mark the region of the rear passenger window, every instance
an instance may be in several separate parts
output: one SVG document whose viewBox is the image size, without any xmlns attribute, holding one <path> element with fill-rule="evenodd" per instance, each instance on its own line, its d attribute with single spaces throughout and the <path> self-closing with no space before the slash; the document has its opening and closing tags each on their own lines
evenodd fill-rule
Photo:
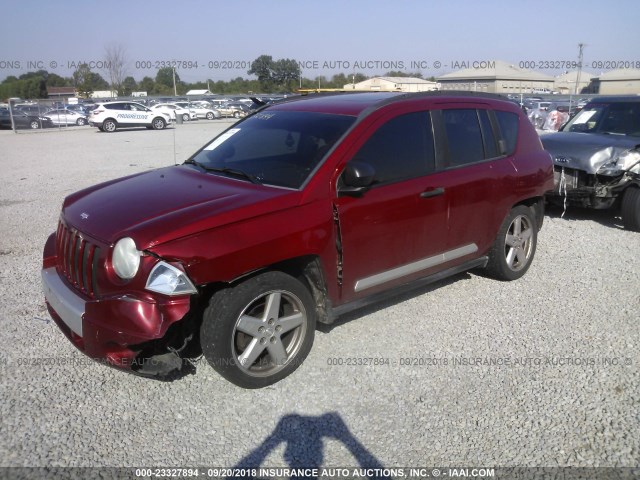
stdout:
<svg viewBox="0 0 640 480">
<path fill-rule="evenodd" d="M 501 111 L 495 111 L 495 113 L 500 129 L 502 137 L 506 143 L 507 150 L 506 154 L 511 156 L 514 152 L 517 144 L 519 119 L 518 115 L 514 113 Z"/>
<path fill-rule="evenodd" d="M 476 109 L 451 109 L 442 111 L 449 151 L 449 166 L 458 166 L 480 161 L 485 158 L 482 134 Z"/>
<path fill-rule="evenodd" d="M 371 136 L 354 157 L 353 160 L 367 163 L 374 168 L 376 183 L 388 183 L 422 176 L 433 172 L 435 168 L 435 158 L 431 118 L 429 112 L 417 112 L 402 115 L 392 119 L 382 126 Z"/>
</svg>

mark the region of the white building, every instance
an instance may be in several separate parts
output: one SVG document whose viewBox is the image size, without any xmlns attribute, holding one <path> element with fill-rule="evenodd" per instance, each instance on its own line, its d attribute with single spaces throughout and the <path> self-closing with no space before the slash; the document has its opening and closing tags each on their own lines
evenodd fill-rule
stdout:
<svg viewBox="0 0 640 480">
<path fill-rule="evenodd" d="M 588 89 L 592 78 L 596 76 L 595 74 L 583 70 L 579 72 L 577 71 L 566 72 L 556 77 L 554 83 L 554 89 L 562 94 L 571 94 L 590 93 Z M 579 82 L 577 90 L 576 89 L 576 82 Z M 579 80 L 577 79 L 579 74 Z"/>
<path fill-rule="evenodd" d="M 95 91 L 91 93 L 90 98 L 95 98 L 99 99 L 108 98 L 117 98 L 118 94 L 118 92 L 114 90 L 110 90 L 108 91 Z"/>
<path fill-rule="evenodd" d="M 205 90 L 190 90 L 185 94 L 188 96 L 195 96 L 212 95 L 212 93 L 207 89 L 203 89 Z"/>
<path fill-rule="evenodd" d="M 620 69 L 607 72 L 591 79 L 593 88 L 596 93 L 607 95 L 620 94 L 640 94 L 640 69 Z"/>
<path fill-rule="evenodd" d="M 477 66 L 470 65 L 469 67 L 438 77 L 437 81 L 441 84 L 441 90 L 457 90 L 496 93 L 510 93 L 514 94 L 525 93 L 531 93 L 535 90 L 552 90 L 555 78 L 538 72 L 522 69 L 515 65 L 499 60 L 479 62 Z"/>
<path fill-rule="evenodd" d="M 410 77 L 374 77 L 354 84 L 350 83 L 343 86 L 344 90 L 388 91 L 417 92 L 437 90 L 438 84 L 434 82 L 418 78 Z"/>
</svg>

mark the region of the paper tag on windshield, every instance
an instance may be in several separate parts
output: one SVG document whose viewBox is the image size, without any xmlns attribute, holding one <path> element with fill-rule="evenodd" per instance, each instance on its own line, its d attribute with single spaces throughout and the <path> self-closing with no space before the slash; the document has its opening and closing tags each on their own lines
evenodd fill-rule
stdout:
<svg viewBox="0 0 640 480">
<path fill-rule="evenodd" d="M 587 110 L 589 111 L 584 111 L 580 112 L 577 118 L 573 121 L 573 125 L 586 123 L 596 112 L 596 110 Z"/>
<path fill-rule="evenodd" d="M 210 144 L 206 147 L 205 146 L 204 150 L 213 150 L 219 146 L 228 139 L 235 134 L 241 130 L 240 128 L 234 128 L 229 130 L 217 138 Z"/>
</svg>

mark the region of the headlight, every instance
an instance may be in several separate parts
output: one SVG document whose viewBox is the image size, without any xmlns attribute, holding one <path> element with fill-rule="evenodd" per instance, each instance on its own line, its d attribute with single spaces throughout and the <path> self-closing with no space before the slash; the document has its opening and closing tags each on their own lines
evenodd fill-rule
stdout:
<svg viewBox="0 0 640 480">
<path fill-rule="evenodd" d="M 121 279 L 132 279 L 136 274 L 140 264 L 140 258 L 141 252 L 137 250 L 134 240 L 128 236 L 119 240 L 115 245 L 112 258 L 112 264 L 115 272 Z"/>
<path fill-rule="evenodd" d="M 636 150 L 627 150 L 614 158 L 600 167 L 597 173 L 603 175 L 615 176 L 627 171 L 634 173 L 640 173 L 640 152 Z"/>
<path fill-rule="evenodd" d="M 163 261 L 155 265 L 150 274 L 145 287 L 148 290 L 167 295 L 174 295 L 193 294 L 198 292 L 186 274 L 177 268 Z"/>
</svg>

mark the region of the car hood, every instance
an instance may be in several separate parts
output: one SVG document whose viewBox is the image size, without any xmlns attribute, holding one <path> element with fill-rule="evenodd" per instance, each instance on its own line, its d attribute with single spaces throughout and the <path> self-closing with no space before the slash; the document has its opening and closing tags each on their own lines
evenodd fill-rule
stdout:
<svg viewBox="0 0 640 480">
<path fill-rule="evenodd" d="M 67 224 L 81 232 L 110 245 L 126 235 L 135 239 L 138 249 L 147 249 L 162 243 L 230 223 L 244 220 L 278 210 L 296 206 L 301 192 L 273 187 L 258 185 L 248 182 L 204 173 L 192 166 L 175 166 L 126 177 L 94 186 L 76 193 L 66 198 L 63 207 L 62 214 Z"/>
<path fill-rule="evenodd" d="M 634 137 L 609 134 L 601 134 L 566 132 L 559 132 L 541 136 L 541 140 L 545 149 L 551 154 L 555 165 L 584 171 L 594 175 L 601 166 L 627 150 L 636 148 L 640 146 L 640 138 Z"/>
</svg>

